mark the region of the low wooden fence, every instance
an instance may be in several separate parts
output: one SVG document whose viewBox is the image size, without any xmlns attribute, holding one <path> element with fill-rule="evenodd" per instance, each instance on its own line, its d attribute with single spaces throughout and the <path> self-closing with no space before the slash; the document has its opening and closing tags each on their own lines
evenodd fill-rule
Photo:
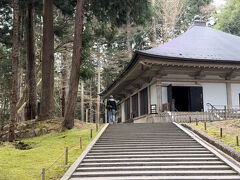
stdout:
<svg viewBox="0 0 240 180">
<path fill-rule="evenodd" d="M 146 121 L 154 123 L 155 122 L 169 122 L 186 123 L 200 121 L 217 121 L 233 119 L 240 119 L 240 110 L 232 109 L 219 109 L 217 110 L 216 110 L 205 112 L 162 112 L 159 114 L 149 115 L 151 116 L 147 117 L 148 120 Z"/>
</svg>

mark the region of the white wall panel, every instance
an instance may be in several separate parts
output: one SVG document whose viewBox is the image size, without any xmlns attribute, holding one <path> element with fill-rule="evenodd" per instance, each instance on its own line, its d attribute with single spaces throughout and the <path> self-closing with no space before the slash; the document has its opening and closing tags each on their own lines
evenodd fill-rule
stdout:
<svg viewBox="0 0 240 180">
<path fill-rule="evenodd" d="M 201 84 L 203 88 L 203 96 L 204 110 L 207 111 L 207 103 L 211 103 L 213 105 L 227 105 L 227 101 L 226 84 L 224 83 L 201 83 Z"/>
<path fill-rule="evenodd" d="M 154 85 L 151 85 L 150 89 L 151 101 L 150 103 L 153 104 L 157 104 L 157 97 L 156 84 L 152 84 Z"/>
<path fill-rule="evenodd" d="M 162 104 L 164 104 L 168 103 L 168 96 L 167 91 L 167 87 L 162 87 Z"/>
<path fill-rule="evenodd" d="M 240 88 L 240 84 L 231 84 L 231 88 L 232 98 L 232 106 L 234 107 L 239 106 L 239 100 Z"/>
</svg>

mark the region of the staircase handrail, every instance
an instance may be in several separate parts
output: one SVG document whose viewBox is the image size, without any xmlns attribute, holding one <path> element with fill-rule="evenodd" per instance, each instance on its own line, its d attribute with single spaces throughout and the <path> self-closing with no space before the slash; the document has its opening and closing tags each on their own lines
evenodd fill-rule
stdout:
<svg viewBox="0 0 240 180">
<path fill-rule="evenodd" d="M 210 106 L 213 111 L 213 109 L 217 111 L 220 109 L 218 109 L 213 105 L 211 103 L 207 103 L 207 106 Z"/>
</svg>

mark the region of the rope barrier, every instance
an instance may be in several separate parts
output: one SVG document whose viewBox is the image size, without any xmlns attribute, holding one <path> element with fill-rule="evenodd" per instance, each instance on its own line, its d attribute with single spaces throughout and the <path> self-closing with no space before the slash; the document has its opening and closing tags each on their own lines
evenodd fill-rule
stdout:
<svg viewBox="0 0 240 180">
<path fill-rule="evenodd" d="M 49 171 L 50 168 L 54 166 L 53 165 L 57 163 L 65 154 L 66 156 L 66 152 L 63 152 L 51 165 L 46 168 L 43 168 L 41 173 L 35 178 L 40 179 L 41 179 L 41 175 L 43 180 L 44 178 L 45 180 L 45 174 L 48 170 Z M 81 141 L 81 146 L 79 141 L 78 143 L 76 143 L 73 145 L 67 148 L 67 153 L 69 153 L 69 151 L 77 147 L 81 150 L 82 150 L 79 146 L 80 144 L 81 148 L 83 146 Z M 82 140 L 81 136 L 80 139 Z"/>
</svg>

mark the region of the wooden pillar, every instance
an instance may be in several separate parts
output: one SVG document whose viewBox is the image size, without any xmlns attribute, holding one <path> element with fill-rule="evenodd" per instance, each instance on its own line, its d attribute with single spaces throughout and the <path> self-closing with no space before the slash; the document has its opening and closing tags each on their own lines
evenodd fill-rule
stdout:
<svg viewBox="0 0 240 180">
<path fill-rule="evenodd" d="M 132 96 L 129 97 L 130 101 L 130 120 L 132 117 Z"/>
<path fill-rule="evenodd" d="M 141 113 L 140 112 L 140 102 L 141 104 L 140 99 L 140 92 L 138 92 L 138 115 L 139 117 Z"/>
<path fill-rule="evenodd" d="M 157 80 L 156 86 L 157 96 L 157 109 L 159 115 L 162 110 L 162 85 L 160 80 Z"/>
<path fill-rule="evenodd" d="M 227 99 L 227 108 L 232 108 L 232 98 L 231 87 L 231 83 L 227 82 L 226 85 Z"/>
<path fill-rule="evenodd" d="M 125 104 L 124 100 L 121 104 L 121 119 L 124 124 L 125 121 Z"/>
<path fill-rule="evenodd" d="M 150 114 L 151 98 L 151 88 L 150 90 L 151 86 L 148 86 L 148 114 Z"/>
</svg>

